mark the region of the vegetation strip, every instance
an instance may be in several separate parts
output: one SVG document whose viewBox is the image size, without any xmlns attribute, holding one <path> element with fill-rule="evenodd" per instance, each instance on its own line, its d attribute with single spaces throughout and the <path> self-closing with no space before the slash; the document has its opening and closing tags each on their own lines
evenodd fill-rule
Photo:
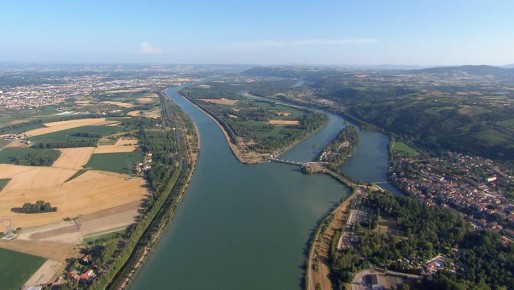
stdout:
<svg viewBox="0 0 514 290">
<path fill-rule="evenodd" d="M 122 248 L 118 250 L 117 257 L 93 284 L 90 289 L 121 289 L 126 288 L 136 272 L 146 258 L 152 246 L 158 239 L 166 226 L 173 216 L 178 205 L 182 199 L 193 172 L 196 159 L 191 158 L 198 143 L 189 144 L 186 135 L 191 135 L 197 140 L 197 133 L 192 122 L 165 94 L 160 93 L 162 103 L 164 131 L 139 130 L 141 135 L 140 142 L 141 146 L 146 153 L 146 150 L 153 152 L 155 159 L 164 161 L 170 157 L 170 150 L 176 150 L 181 158 L 178 162 L 163 163 L 155 162 L 162 165 L 155 165 L 148 174 L 150 185 L 153 191 L 146 204 L 145 213 L 140 222 L 129 228 L 127 237 Z M 165 164 L 178 164 L 174 170 L 167 169 Z M 172 142 L 157 142 L 163 137 Z M 156 132 L 161 132 L 160 137 Z"/>
</svg>

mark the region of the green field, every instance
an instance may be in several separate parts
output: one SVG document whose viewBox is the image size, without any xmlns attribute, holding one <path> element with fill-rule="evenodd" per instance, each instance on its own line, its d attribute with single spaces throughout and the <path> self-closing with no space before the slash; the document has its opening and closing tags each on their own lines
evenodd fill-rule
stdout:
<svg viewBox="0 0 514 290">
<path fill-rule="evenodd" d="M 4 249 L 0 249 L 0 288 L 4 290 L 19 290 L 23 285 L 45 261 L 44 258 L 8 250 Z"/>
<path fill-rule="evenodd" d="M 11 142 L 3 139 L 0 139 L 0 149 L 6 145 L 10 143 Z"/>
<path fill-rule="evenodd" d="M 137 162 L 142 162 L 143 158 L 143 153 L 139 151 L 134 152 L 126 153 L 116 153 L 94 154 L 89 161 L 85 167 L 94 170 L 99 170 L 108 171 L 125 174 L 128 174 L 131 169 L 133 164 Z"/>
<path fill-rule="evenodd" d="M 0 192 L 2 191 L 4 187 L 8 184 L 11 179 L 0 179 Z"/>
<path fill-rule="evenodd" d="M 52 159 L 51 164 L 45 164 L 49 166 L 60 156 L 60 151 L 45 149 L 36 149 L 25 147 L 13 147 L 11 148 L 5 148 L 0 151 L 0 163 L 9 164 L 32 165 L 28 164 L 16 162 L 16 158 L 22 158 L 27 155 L 36 154 L 41 157 L 43 153 L 44 154 L 54 151 L 58 154 L 50 154 L 50 159 Z"/>
<path fill-rule="evenodd" d="M 397 141 L 393 141 L 392 148 L 393 152 L 396 152 L 404 154 L 410 156 L 417 156 L 419 153 L 413 148 L 406 144 L 407 143 Z"/>
<path fill-rule="evenodd" d="M 60 141 L 64 141 L 70 137 L 77 138 L 86 138 L 84 137 L 78 137 L 72 136 L 73 134 L 84 133 L 91 133 L 98 134 L 102 136 L 113 134 L 119 132 L 123 130 L 123 128 L 119 126 L 83 126 L 79 127 L 70 129 L 42 135 L 31 137 L 26 139 L 35 143 L 44 141 L 51 140 L 55 142 Z"/>
<path fill-rule="evenodd" d="M 35 123 L 31 123 L 23 124 L 11 125 L 3 128 L 3 129 L 6 133 L 17 134 L 23 133 L 27 131 L 35 129 L 44 127 L 43 123 L 42 122 L 39 122 Z"/>
<path fill-rule="evenodd" d="M 92 244 L 104 241 L 111 240 L 118 238 L 121 238 L 126 231 L 126 228 L 122 228 L 113 232 L 106 233 L 89 236 L 84 238 L 84 243 L 87 243 Z"/>
</svg>

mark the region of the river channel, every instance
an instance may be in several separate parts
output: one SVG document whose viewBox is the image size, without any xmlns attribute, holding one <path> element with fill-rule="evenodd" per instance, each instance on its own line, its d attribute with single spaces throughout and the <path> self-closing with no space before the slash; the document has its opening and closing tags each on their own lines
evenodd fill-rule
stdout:
<svg viewBox="0 0 514 290">
<path fill-rule="evenodd" d="M 221 131 L 211 119 L 179 95 L 174 87 L 165 91 L 193 120 L 198 127 L 201 139 L 200 157 L 186 197 L 180 206 L 174 219 L 129 289 L 188 289 L 300 289 L 304 272 L 303 267 L 306 258 L 307 242 L 319 219 L 332 207 L 349 194 L 350 190 L 329 176 L 321 175 L 303 175 L 298 167 L 285 164 L 269 163 L 254 165 L 242 165 L 232 154 Z M 360 132 L 360 142 L 356 153 L 347 161 L 341 170 L 356 180 L 367 181 L 385 181 L 388 163 L 387 136 L 376 132 Z M 329 113 L 330 120 L 327 126 L 283 154 L 280 158 L 298 161 L 312 161 L 320 151 L 344 126 L 344 118 Z M 389 184 L 379 184 L 389 188 Z"/>
</svg>

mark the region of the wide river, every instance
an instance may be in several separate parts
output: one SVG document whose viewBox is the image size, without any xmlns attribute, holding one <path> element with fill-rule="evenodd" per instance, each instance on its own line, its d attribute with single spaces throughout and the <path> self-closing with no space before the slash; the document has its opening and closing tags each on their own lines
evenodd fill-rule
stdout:
<svg viewBox="0 0 514 290">
<path fill-rule="evenodd" d="M 198 127 L 201 139 L 200 158 L 186 197 L 180 206 L 174 219 L 133 283 L 130 289 L 260 289 L 300 289 L 304 272 L 303 266 L 306 258 L 307 242 L 319 219 L 334 205 L 349 194 L 350 190 L 329 176 L 302 174 L 298 167 L 284 164 L 270 163 L 255 165 L 243 165 L 233 156 L 221 131 L 211 119 L 179 95 L 174 87 L 165 92 L 191 117 Z M 388 163 L 387 136 L 376 132 L 360 132 L 360 144 L 354 156 L 347 161 L 341 170 L 356 180 L 367 181 L 385 181 Z M 283 159 L 302 161 L 312 161 L 322 149 L 344 126 L 344 118 L 329 113 L 330 120 L 327 126 L 282 155 Z M 379 184 L 389 189 L 389 184 Z"/>
</svg>

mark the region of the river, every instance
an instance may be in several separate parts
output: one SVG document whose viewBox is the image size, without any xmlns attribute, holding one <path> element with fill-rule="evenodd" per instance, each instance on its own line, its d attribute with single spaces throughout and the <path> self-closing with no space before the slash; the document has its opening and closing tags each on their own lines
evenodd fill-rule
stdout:
<svg viewBox="0 0 514 290">
<path fill-rule="evenodd" d="M 174 219 L 154 249 L 152 254 L 132 284 L 131 289 L 300 289 L 304 272 L 303 267 L 306 258 L 307 242 L 318 221 L 328 210 L 349 194 L 350 190 L 327 175 L 303 175 L 298 167 L 285 164 L 269 163 L 254 165 L 243 165 L 233 156 L 221 131 L 211 119 L 180 96 L 175 89 L 169 89 L 165 92 L 190 116 L 198 127 L 201 138 L 200 157 L 186 197 L 180 206 Z M 387 168 L 387 136 L 374 132 L 360 132 L 361 141 L 355 155 L 347 161 L 341 170 L 356 180 L 369 181 L 384 181 Z M 344 118 L 329 113 L 330 120 L 327 126 L 302 142 L 293 147 L 281 156 L 284 160 L 311 161 L 344 125 Z"/>
</svg>

